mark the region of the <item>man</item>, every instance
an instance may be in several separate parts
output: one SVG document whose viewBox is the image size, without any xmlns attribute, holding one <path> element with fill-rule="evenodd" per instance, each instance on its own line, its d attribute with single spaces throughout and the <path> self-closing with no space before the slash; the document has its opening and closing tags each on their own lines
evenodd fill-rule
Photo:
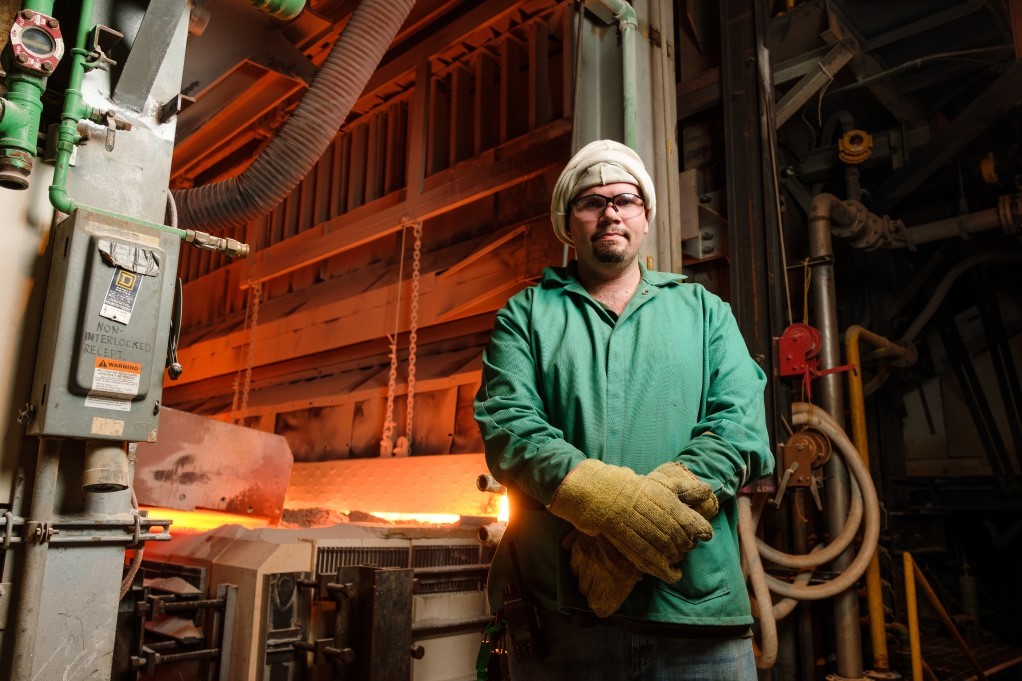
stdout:
<svg viewBox="0 0 1022 681">
<path fill-rule="evenodd" d="M 565 268 L 547 268 L 540 283 L 512 297 L 496 317 L 493 334 L 483 359 L 483 379 L 474 407 L 492 474 L 510 489 L 513 518 L 492 564 L 488 586 L 491 608 L 505 607 L 510 634 L 528 643 L 511 648 L 511 677 L 528 681 L 555 679 L 717 679 L 732 681 L 756 678 L 749 626 L 752 620 L 738 556 L 736 494 L 743 485 L 772 471 L 763 412 L 764 374 L 750 357 L 729 307 L 699 285 L 682 283 L 683 276 L 647 270 L 637 256 L 655 210 L 654 185 L 635 152 L 607 139 L 586 145 L 566 166 L 554 188 L 550 214 L 557 237 L 575 248 L 576 259 Z M 520 622 L 534 611 L 539 614 L 531 630 Z M 520 600 L 538 607 L 517 609 Z"/>
</svg>

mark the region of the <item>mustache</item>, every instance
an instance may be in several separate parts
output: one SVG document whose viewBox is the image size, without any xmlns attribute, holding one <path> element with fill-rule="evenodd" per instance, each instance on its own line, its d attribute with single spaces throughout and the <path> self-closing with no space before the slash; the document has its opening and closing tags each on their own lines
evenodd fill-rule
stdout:
<svg viewBox="0 0 1022 681">
<path fill-rule="evenodd" d="M 611 235 L 620 236 L 626 239 L 626 240 L 630 240 L 630 237 L 624 232 L 620 230 L 612 229 L 607 228 L 599 231 L 595 233 L 591 239 L 594 242 L 606 236 Z"/>
</svg>

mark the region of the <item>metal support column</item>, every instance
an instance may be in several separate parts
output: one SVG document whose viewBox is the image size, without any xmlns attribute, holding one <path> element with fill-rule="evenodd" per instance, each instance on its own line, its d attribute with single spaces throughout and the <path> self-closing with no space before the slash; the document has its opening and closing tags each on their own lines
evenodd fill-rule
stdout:
<svg viewBox="0 0 1022 681">
<path fill-rule="evenodd" d="M 760 69 L 760 62 L 767 59 L 765 5 L 751 0 L 723 0 L 721 4 L 723 108 L 727 175 L 727 202 L 731 288 L 730 301 L 751 354 L 767 374 L 766 410 L 768 426 L 773 441 L 777 414 L 788 412 L 791 397 L 782 389 L 773 360 L 773 339 L 779 336 L 785 325 L 784 270 L 781 246 L 771 150 L 775 140 L 772 108 L 773 91 L 768 68 Z M 767 75 L 766 83 L 760 73 Z"/>
</svg>

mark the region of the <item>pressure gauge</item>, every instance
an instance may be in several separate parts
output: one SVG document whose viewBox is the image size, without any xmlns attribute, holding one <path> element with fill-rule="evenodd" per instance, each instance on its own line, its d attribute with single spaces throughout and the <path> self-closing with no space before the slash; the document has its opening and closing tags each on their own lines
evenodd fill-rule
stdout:
<svg viewBox="0 0 1022 681">
<path fill-rule="evenodd" d="M 63 54 L 64 48 L 59 22 L 55 18 L 30 10 L 21 10 L 11 28 L 10 41 L 14 61 L 21 69 L 48 76 L 55 70 Z"/>
</svg>

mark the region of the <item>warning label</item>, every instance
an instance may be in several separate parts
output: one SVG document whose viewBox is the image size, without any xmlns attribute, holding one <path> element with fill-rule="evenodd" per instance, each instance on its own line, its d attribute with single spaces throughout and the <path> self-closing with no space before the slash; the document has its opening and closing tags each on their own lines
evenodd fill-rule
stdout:
<svg viewBox="0 0 1022 681">
<path fill-rule="evenodd" d="M 129 323 L 143 277 L 133 272 L 117 267 L 115 271 L 99 313 L 101 316 L 123 324 Z"/>
<path fill-rule="evenodd" d="M 119 399 L 96 394 L 91 392 L 85 397 L 84 405 L 91 408 L 108 409 L 120 411 L 130 411 L 132 402 L 130 399 Z"/>
<path fill-rule="evenodd" d="M 125 396 L 135 397 L 139 392 L 142 364 L 100 357 L 96 357 L 92 386 L 89 395 L 102 395 L 122 400 Z"/>
</svg>

